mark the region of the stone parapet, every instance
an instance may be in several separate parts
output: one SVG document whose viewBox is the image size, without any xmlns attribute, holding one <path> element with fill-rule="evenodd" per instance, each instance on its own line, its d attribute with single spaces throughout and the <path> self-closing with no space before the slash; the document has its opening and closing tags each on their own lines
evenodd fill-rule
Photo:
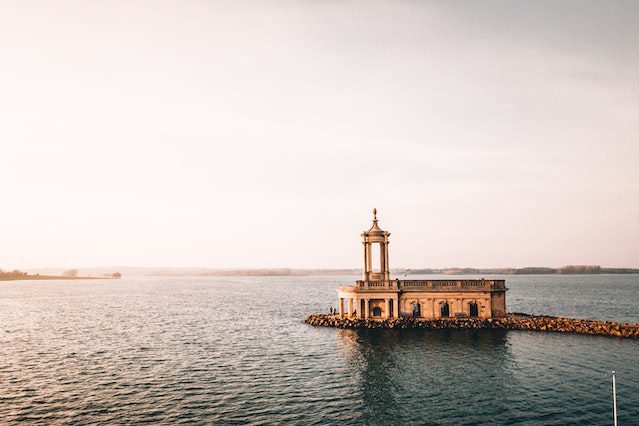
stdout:
<svg viewBox="0 0 639 426">
<path fill-rule="evenodd" d="M 452 329 L 498 329 L 554 332 L 609 336 L 639 339 L 639 324 L 625 324 L 603 321 L 586 320 L 546 316 L 533 316 L 518 314 L 510 314 L 506 317 L 485 319 L 479 318 L 471 318 L 457 319 L 453 318 L 439 319 L 422 319 L 410 317 L 392 318 L 381 320 L 366 320 L 354 318 L 341 318 L 335 315 L 319 314 L 312 314 L 306 318 L 305 323 L 316 326 L 343 328 L 396 329 L 427 329 L 431 330 Z"/>
<path fill-rule="evenodd" d="M 506 292 L 505 280 L 486 279 L 448 280 L 405 280 L 395 279 L 393 280 L 367 280 L 357 280 L 355 286 L 349 286 L 352 291 L 374 291 L 384 289 L 410 291 L 436 291 L 440 292 L 457 291 L 485 291 L 490 292 L 494 291 L 501 292 Z"/>
</svg>

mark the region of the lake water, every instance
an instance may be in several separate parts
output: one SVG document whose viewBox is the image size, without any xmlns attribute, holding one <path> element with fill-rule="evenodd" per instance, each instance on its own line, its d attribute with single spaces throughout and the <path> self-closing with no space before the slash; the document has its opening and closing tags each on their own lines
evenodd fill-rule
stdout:
<svg viewBox="0 0 639 426">
<path fill-rule="evenodd" d="M 617 370 L 619 425 L 639 425 L 639 341 L 605 337 L 497 330 L 475 331 L 368 330 L 362 331 L 317 328 L 302 324 L 306 315 L 336 307 L 336 284 L 351 282 L 356 277 L 284 277 L 216 278 L 126 278 L 110 281 L 44 281 L 0 282 L 0 423 L 180 423 L 248 424 L 271 423 L 314 424 L 524 424 L 529 425 L 612 424 L 611 370 Z M 639 275 L 598 276 L 507 276 L 508 310 L 524 312 L 639 323 Z"/>
</svg>

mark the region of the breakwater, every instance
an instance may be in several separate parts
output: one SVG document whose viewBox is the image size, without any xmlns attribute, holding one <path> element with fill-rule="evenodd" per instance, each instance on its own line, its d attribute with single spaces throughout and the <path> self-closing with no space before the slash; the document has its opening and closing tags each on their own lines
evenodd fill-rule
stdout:
<svg viewBox="0 0 639 426">
<path fill-rule="evenodd" d="M 312 314 L 305 319 L 305 323 L 316 326 L 343 328 L 394 329 L 428 329 L 432 330 L 455 329 L 498 329 L 553 332 L 621 337 L 639 339 L 639 324 L 622 324 L 614 322 L 587 320 L 547 316 L 536 316 L 517 314 L 510 314 L 504 317 L 486 319 L 474 318 L 419 319 L 410 317 L 394 318 L 379 320 L 365 320 L 354 318 L 341 318 L 337 315 L 319 314 Z"/>
</svg>

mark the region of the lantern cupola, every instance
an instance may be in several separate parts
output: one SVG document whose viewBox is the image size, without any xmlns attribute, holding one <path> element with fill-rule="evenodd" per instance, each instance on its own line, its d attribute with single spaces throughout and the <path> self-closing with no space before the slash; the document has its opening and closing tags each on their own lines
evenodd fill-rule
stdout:
<svg viewBox="0 0 639 426">
<path fill-rule="evenodd" d="M 364 248 L 364 268 L 363 279 L 367 284 L 372 281 L 379 281 L 386 284 L 390 279 L 389 268 L 388 246 L 390 233 L 381 229 L 378 224 L 377 214 L 377 210 L 373 208 L 373 223 L 370 229 L 361 234 Z"/>
</svg>

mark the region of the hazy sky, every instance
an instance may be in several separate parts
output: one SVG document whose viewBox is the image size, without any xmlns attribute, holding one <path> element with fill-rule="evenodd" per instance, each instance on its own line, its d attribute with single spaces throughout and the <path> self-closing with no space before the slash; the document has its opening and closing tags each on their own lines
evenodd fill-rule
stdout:
<svg viewBox="0 0 639 426">
<path fill-rule="evenodd" d="M 378 208 L 381 226 L 391 232 L 390 266 L 514 266 L 584 264 L 639 267 L 639 2 L 599 1 L 289 1 L 47 1 L 3 0 L 0 11 L 0 268 L 99 266 L 104 265 L 242 267 L 358 267 L 361 263 L 360 232 L 370 226 L 371 208 Z"/>
</svg>

